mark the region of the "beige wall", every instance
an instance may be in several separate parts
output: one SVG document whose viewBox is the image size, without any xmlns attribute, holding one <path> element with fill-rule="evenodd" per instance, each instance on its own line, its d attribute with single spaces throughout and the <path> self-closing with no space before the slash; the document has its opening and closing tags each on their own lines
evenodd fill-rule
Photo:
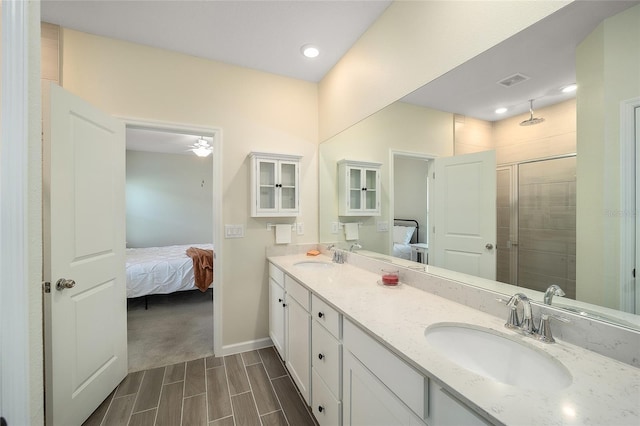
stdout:
<svg viewBox="0 0 640 426">
<path fill-rule="evenodd" d="M 383 163 L 381 170 L 381 217 L 343 219 L 343 221 L 356 220 L 363 222 L 360 231 L 360 240 L 365 249 L 383 253 L 389 253 L 388 232 L 377 232 L 376 221 L 391 221 L 389 207 L 389 170 L 390 148 L 402 151 L 440 156 L 449 156 L 453 154 L 453 114 L 416 106 L 400 102 L 396 102 L 321 144 L 319 173 L 321 210 L 320 215 L 320 242 L 344 241 L 344 233 L 331 234 L 331 222 L 338 222 L 338 207 L 337 160 L 346 159 Z"/>
<path fill-rule="evenodd" d="M 493 123 L 486 121 L 455 114 L 454 119 L 455 144 L 454 155 L 460 155 L 490 150 L 494 149 L 493 132 Z"/>
<path fill-rule="evenodd" d="M 319 86 L 320 140 L 325 140 L 395 101 L 566 5 L 570 1 L 495 1 L 491 2 L 459 1 L 399 1 L 393 3 L 323 79 Z"/>
<path fill-rule="evenodd" d="M 305 224 L 305 236 L 293 235 L 293 242 L 317 242 L 317 88 L 314 84 L 153 48 L 63 29 L 62 81 L 65 88 L 111 114 L 126 117 L 221 128 L 223 132 L 223 195 L 222 218 L 224 224 L 242 224 L 246 227 L 244 239 L 223 239 L 223 252 L 217 264 L 223 268 L 224 282 L 215 284 L 223 286 L 223 344 L 227 346 L 268 337 L 268 292 L 265 247 L 274 244 L 274 234 L 266 231 L 266 219 L 249 218 L 249 173 L 247 155 L 252 150 L 270 152 L 299 154 L 303 156 L 301 163 L 301 216 L 297 219 Z"/>
<path fill-rule="evenodd" d="M 620 224 L 622 216 L 614 213 L 620 211 L 620 102 L 640 96 L 640 4 L 604 21 L 582 42 L 577 51 L 577 80 L 579 87 L 577 102 L 578 119 L 577 206 L 577 284 L 578 298 L 614 308 L 620 307 L 619 284 L 621 280 L 619 268 L 620 256 Z M 603 265 L 596 269 L 592 265 Z"/>
<path fill-rule="evenodd" d="M 495 146 L 498 164 L 512 163 L 572 153 L 576 152 L 576 101 L 572 99 L 545 108 L 535 109 L 534 117 L 541 117 L 546 120 L 539 124 L 528 126 L 519 126 L 520 122 L 530 117 L 529 113 L 496 122 L 493 126 L 493 139 Z"/>
</svg>

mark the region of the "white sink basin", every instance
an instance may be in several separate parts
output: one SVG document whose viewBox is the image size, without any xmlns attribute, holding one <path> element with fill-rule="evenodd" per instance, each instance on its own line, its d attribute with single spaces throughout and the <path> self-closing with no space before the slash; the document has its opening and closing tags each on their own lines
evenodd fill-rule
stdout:
<svg viewBox="0 0 640 426">
<path fill-rule="evenodd" d="M 467 324 L 441 323 L 425 328 L 425 335 L 426 341 L 453 362 L 466 369 L 480 375 L 508 385 L 526 389 L 552 390 L 563 389 L 572 383 L 572 377 L 567 368 L 554 358 L 534 347 L 495 333 L 487 329 L 473 328 Z"/>
<path fill-rule="evenodd" d="M 334 267 L 335 264 L 331 262 L 321 261 L 299 261 L 301 262 L 294 263 L 294 265 L 293 266 L 306 269 L 326 269 Z"/>
</svg>

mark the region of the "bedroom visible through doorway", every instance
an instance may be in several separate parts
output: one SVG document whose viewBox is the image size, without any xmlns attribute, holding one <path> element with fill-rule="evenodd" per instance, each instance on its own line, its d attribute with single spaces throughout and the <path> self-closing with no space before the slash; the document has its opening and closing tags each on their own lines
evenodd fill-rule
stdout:
<svg viewBox="0 0 640 426">
<path fill-rule="evenodd" d="M 128 320 L 128 345 L 129 371 L 137 371 L 214 355 L 214 262 L 215 244 L 214 219 L 217 215 L 214 202 L 216 187 L 214 168 L 216 133 L 128 125 L 126 131 L 126 235 L 127 241 L 126 260 Z"/>
</svg>

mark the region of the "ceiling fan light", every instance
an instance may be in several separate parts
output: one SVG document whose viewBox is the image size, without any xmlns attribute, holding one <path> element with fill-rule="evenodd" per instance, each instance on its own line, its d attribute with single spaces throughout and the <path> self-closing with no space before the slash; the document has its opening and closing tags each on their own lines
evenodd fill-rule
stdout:
<svg viewBox="0 0 640 426">
<path fill-rule="evenodd" d="M 564 93 L 568 93 L 573 92 L 577 90 L 577 85 L 575 84 L 571 84 L 562 88 L 561 91 Z"/>
<path fill-rule="evenodd" d="M 193 152 L 199 157 L 206 157 L 211 154 L 212 151 L 211 148 L 200 146 L 200 147 L 192 149 Z"/>
</svg>

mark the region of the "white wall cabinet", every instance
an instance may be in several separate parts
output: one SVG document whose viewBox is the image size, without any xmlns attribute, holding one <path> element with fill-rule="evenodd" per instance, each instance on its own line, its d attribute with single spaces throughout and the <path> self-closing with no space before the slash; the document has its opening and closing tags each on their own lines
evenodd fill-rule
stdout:
<svg viewBox="0 0 640 426">
<path fill-rule="evenodd" d="M 251 217 L 291 217 L 296 216 L 300 213 L 299 188 L 299 167 L 301 156 L 292 155 L 252 152 L 249 156 L 251 160 Z"/>
<path fill-rule="evenodd" d="M 284 362 L 291 376 L 308 405 L 311 401 L 311 369 L 310 365 L 311 335 L 310 297 L 309 291 L 272 264 L 269 264 L 269 299 L 270 303 L 269 318 L 269 334 L 277 350 Z"/>
<path fill-rule="evenodd" d="M 380 207 L 381 188 L 380 187 L 380 163 L 376 163 L 347 160 L 340 160 L 338 164 L 339 206 L 339 216 L 379 216 L 381 212 Z"/>
</svg>

